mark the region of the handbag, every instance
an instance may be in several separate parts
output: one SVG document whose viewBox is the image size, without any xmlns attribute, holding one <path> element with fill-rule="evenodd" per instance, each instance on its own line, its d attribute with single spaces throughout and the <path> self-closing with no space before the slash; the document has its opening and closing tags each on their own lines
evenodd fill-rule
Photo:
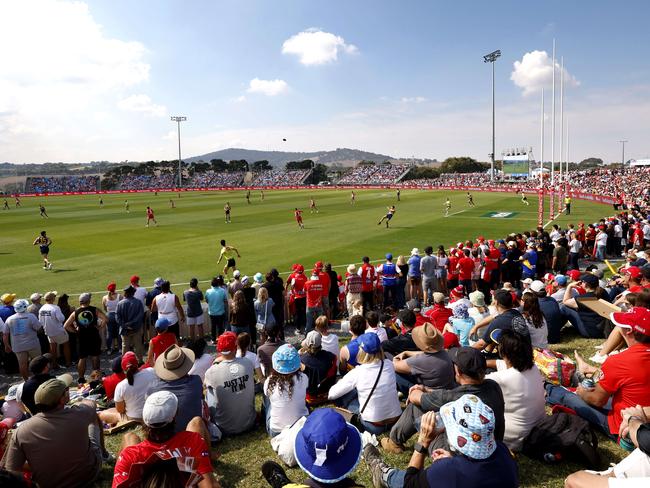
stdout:
<svg viewBox="0 0 650 488">
<path fill-rule="evenodd" d="M 572 377 L 576 370 L 576 365 L 571 359 L 560 353 L 547 349 L 534 348 L 534 362 L 547 381 L 555 385 L 570 386 Z"/>
<path fill-rule="evenodd" d="M 256 328 L 258 332 L 262 331 L 265 327 L 267 322 L 268 308 L 269 303 L 268 300 L 265 303 L 264 323 L 257 322 L 256 324 Z"/>
</svg>

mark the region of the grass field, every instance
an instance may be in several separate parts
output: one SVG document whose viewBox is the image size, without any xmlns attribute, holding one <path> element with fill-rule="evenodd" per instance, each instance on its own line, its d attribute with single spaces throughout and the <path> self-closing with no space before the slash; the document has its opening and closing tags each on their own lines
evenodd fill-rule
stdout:
<svg viewBox="0 0 650 488">
<path fill-rule="evenodd" d="M 242 256 L 238 263 L 244 275 L 266 270 L 273 266 L 283 271 L 297 261 L 309 266 L 317 260 L 325 260 L 341 266 L 360 261 L 362 254 L 378 260 L 387 252 L 408 254 L 413 247 L 447 245 L 479 235 L 498 238 L 510 233 L 534 228 L 537 218 L 537 197 L 530 197 L 531 206 L 523 206 L 516 194 L 478 193 L 473 196 L 477 207 L 468 208 L 464 192 L 403 191 L 398 204 L 394 192 L 377 190 L 357 191 L 357 204 L 350 206 L 349 191 L 322 190 L 318 191 L 266 191 L 264 203 L 260 201 L 258 192 L 254 192 L 251 205 L 246 204 L 243 191 L 183 193 L 180 199 L 174 193 L 115 195 L 104 195 L 104 208 L 99 208 L 97 196 L 23 198 L 23 208 L 0 212 L 0 261 L 3 271 L 0 293 L 11 291 L 26 297 L 30 292 L 54 289 L 72 294 L 90 290 L 103 290 L 110 279 L 124 286 L 131 274 L 138 273 L 148 287 L 156 276 L 162 276 L 174 283 L 186 284 L 193 275 L 205 281 L 217 273 L 218 240 L 223 238 L 239 248 Z M 262 426 L 255 431 L 220 443 L 222 457 L 214 466 L 223 487 L 268 487 L 260 473 L 260 465 L 267 459 L 276 459 Z M 544 488 L 562 487 L 565 476 L 579 468 L 572 464 L 546 465 L 519 455 L 520 480 L 523 487 Z M 610 211 L 606 206 L 589 202 L 575 202 L 571 218 L 561 217 L 560 222 L 593 221 Z M 30 244 L 43 228 L 54 241 L 51 249 L 52 271 L 42 270 L 38 249 Z M 597 342 L 569 335 L 557 349 L 567 354 L 577 349 L 590 357 Z M 617 446 L 601 437 L 601 451 L 606 462 L 617 462 L 624 454 Z M 391 203 L 398 206 L 390 230 L 376 224 Z M 372 486 L 370 475 L 363 461 L 355 474 L 356 481 L 363 486 Z M 145 205 L 154 207 L 159 226 L 145 229 Z M 293 207 L 303 208 L 306 230 L 299 230 L 293 218 Z M 112 466 L 106 466 L 96 486 L 110 487 L 112 478 Z M 411 453 L 386 457 L 391 464 L 405 468 Z M 227 200 L 233 205 L 232 224 L 224 224 L 222 208 Z M 106 438 L 109 451 L 118 453 L 121 434 Z M 449 195 L 453 205 L 450 217 L 443 217 L 443 202 Z M 310 194 L 316 198 L 319 214 L 309 214 L 308 204 Z M 38 214 L 38 204 L 42 200 L 51 219 L 41 219 Z M 305 478 L 297 468 L 287 471 L 294 482 Z M 131 214 L 124 213 L 124 199 L 129 198 Z M 174 198 L 176 209 L 170 209 L 169 198 Z"/>
<path fill-rule="evenodd" d="M 100 209 L 98 196 L 60 196 L 23 198 L 20 208 L 0 212 L 0 260 L 3 276 L 0 282 L 0 293 L 11 291 L 21 296 L 53 289 L 70 294 L 103 290 L 109 281 L 115 280 L 119 286 L 126 285 L 131 274 L 139 274 L 144 286 L 150 286 L 155 277 L 162 276 L 173 283 L 186 284 L 192 276 L 206 281 L 224 268 L 216 266 L 220 238 L 237 247 L 243 257 L 237 262 L 243 274 L 268 271 L 271 266 L 285 272 L 293 262 L 301 262 L 307 267 L 318 260 L 329 261 L 343 271 L 343 265 L 358 261 L 364 254 L 379 260 L 387 252 L 407 255 L 413 247 L 447 245 L 482 234 L 494 238 L 535 227 L 537 218 L 537 197 L 530 196 L 530 206 L 524 206 L 515 194 L 475 193 L 475 207 L 468 208 L 464 192 L 402 191 L 401 202 L 396 202 L 395 192 L 387 190 L 357 191 L 357 204 L 350 205 L 350 191 L 317 190 L 313 191 L 266 191 L 263 203 L 255 191 L 248 206 L 243 191 L 183 193 L 180 199 L 176 193 L 103 195 L 104 206 Z M 600 218 L 608 209 L 602 205 L 590 202 L 575 202 L 571 222 Z M 54 240 L 49 256 L 55 267 L 50 271 L 43 270 L 38 248 L 31 243 L 42 229 Z M 389 229 L 376 224 L 389 204 L 397 204 L 397 211 Z M 155 211 L 159 226 L 145 229 L 145 208 L 149 204 Z M 295 206 L 304 209 L 305 230 L 299 230 L 292 216 Z M 223 206 L 227 200 L 232 204 L 232 223 L 224 224 Z M 453 205 L 448 218 L 443 217 L 443 202 L 449 195 Z M 319 214 L 309 214 L 309 196 L 315 196 Z M 39 201 L 46 207 L 49 219 L 39 218 Z M 125 213 L 124 201 L 128 197 L 131 213 Z M 170 208 L 169 199 L 174 199 L 176 209 Z M 490 217 L 490 213 L 502 215 L 498 218 Z"/>
</svg>

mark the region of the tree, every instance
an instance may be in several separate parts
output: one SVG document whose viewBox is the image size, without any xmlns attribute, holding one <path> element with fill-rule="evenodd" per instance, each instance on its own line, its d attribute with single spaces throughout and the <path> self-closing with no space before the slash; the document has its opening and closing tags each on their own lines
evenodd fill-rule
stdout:
<svg viewBox="0 0 650 488">
<path fill-rule="evenodd" d="M 285 165 L 285 169 L 288 170 L 299 170 L 310 169 L 314 166 L 314 162 L 312 160 L 308 159 L 307 160 L 299 161 L 295 161 L 287 162 Z"/>
<path fill-rule="evenodd" d="M 224 160 L 220 159 L 213 159 L 211 160 L 210 161 L 211 169 L 216 172 L 221 172 L 226 171 L 228 165 Z"/>
<path fill-rule="evenodd" d="M 376 165 L 375 161 L 369 160 L 362 160 L 357 164 L 360 166 L 372 166 Z"/>
<path fill-rule="evenodd" d="M 309 184 L 317 184 L 322 181 L 328 181 L 327 173 L 328 169 L 326 165 L 322 164 L 316 164 L 313 169 L 312 173 L 309 179 Z"/>
<path fill-rule="evenodd" d="M 273 169 L 268 160 L 261 160 L 253 163 L 252 166 L 251 170 L 254 172 L 259 172 Z"/>
<path fill-rule="evenodd" d="M 440 173 L 469 173 L 486 171 L 490 166 L 486 163 L 481 163 L 469 157 L 449 157 L 440 165 Z"/>
<path fill-rule="evenodd" d="M 247 161 L 245 160 L 232 160 L 228 162 L 227 170 L 231 172 L 242 171 L 249 171 L 249 166 Z"/>
<path fill-rule="evenodd" d="M 600 158 L 595 157 L 591 157 L 581 161 L 579 164 L 580 169 L 591 168 L 600 166 L 603 164 L 603 160 Z"/>
<path fill-rule="evenodd" d="M 415 166 L 406 174 L 402 181 L 412 180 L 417 179 L 431 179 L 438 178 L 440 174 L 440 168 L 435 168 L 423 166 Z"/>
</svg>

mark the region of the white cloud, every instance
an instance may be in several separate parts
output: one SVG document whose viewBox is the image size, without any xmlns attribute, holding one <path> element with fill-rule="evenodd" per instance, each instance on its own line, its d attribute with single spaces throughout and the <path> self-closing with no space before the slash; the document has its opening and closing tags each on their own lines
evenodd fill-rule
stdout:
<svg viewBox="0 0 650 488">
<path fill-rule="evenodd" d="M 401 98 L 401 102 L 406 103 L 421 103 L 427 101 L 427 98 L 421 96 L 417 96 L 415 97 L 403 97 Z"/>
<path fill-rule="evenodd" d="M 166 115 L 167 111 L 165 106 L 153 103 L 151 99 L 148 95 L 140 94 L 132 95 L 118 102 L 118 108 L 125 111 L 145 113 L 145 114 L 156 117 L 162 117 Z"/>
<path fill-rule="evenodd" d="M 240 95 L 242 96 L 236 97 L 233 101 L 236 103 L 242 103 L 247 101 L 246 97 L 244 95 Z"/>
<path fill-rule="evenodd" d="M 319 65 L 337 61 L 339 52 L 344 52 L 348 54 L 354 54 L 358 52 L 358 48 L 351 44 L 347 44 L 343 38 L 334 34 L 317 29 L 311 28 L 292 36 L 283 43 L 282 50 L 283 54 L 291 54 L 299 57 L 301 63 L 305 65 Z"/>
<path fill-rule="evenodd" d="M 552 87 L 553 65 L 552 57 L 545 51 L 535 51 L 525 53 L 522 59 L 514 62 L 510 79 L 519 87 L 523 89 L 523 95 L 526 96 L 539 92 L 542 88 Z M 564 80 L 567 86 L 579 86 L 579 81 L 564 68 Z M 559 88 L 559 84 L 561 72 L 561 65 L 556 57 L 556 88 Z"/>
<path fill-rule="evenodd" d="M 112 117 L 120 116 L 115 103 L 125 96 L 125 90 L 149 80 L 150 66 L 146 61 L 147 50 L 141 42 L 117 39 L 107 35 L 91 14 L 87 4 L 79 1 L 71 2 L 56 0 L 5 0 L 0 3 L 0 56 L 3 65 L 0 71 L 0 141 L 7 159 L 23 160 L 24 148 L 30 146 L 36 148 L 34 158 L 45 160 L 63 159 L 62 155 L 82 149 L 78 141 L 88 140 L 88 136 L 103 130 L 116 135 L 120 132 L 109 126 Z M 107 113 L 101 120 L 96 117 L 96 113 Z"/>
<path fill-rule="evenodd" d="M 284 93 L 288 90 L 288 85 L 285 81 L 280 79 L 270 80 L 264 80 L 257 78 L 255 78 L 250 81 L 247 92 L 252 93 L 259 93 L 268 96 L 275 96 Z"/>
<path fill-rule="evenodd" d="M 541 92 L 541 88 L 548 88 L 552 86 L 553 82 L 553 58 L 545 51 L 532 51 L 525 54 L 520 61 L 514 61 L 513 68 L 510 78 L 517 86 L 523 90 L 523 95 L 526 96 Z M 580 82 L 564 68 L 564 82 L 569 86 L 578 86 Z M 555 87 L 559 90 L 560 76 L 563 68 L 556 57 L 555 62 Z"/>
</svg>

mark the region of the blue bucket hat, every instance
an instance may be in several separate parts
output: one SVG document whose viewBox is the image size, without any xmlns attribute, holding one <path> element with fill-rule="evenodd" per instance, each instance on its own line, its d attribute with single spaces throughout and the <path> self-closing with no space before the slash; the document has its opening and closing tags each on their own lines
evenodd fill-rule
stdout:
<svg viewBox="0 0 650 488">
<path fill-rule="evenodd" d="M 468 307 L 466 303 L 462 302 L 458 302 L 452 306 L 452 310 L 454 318 L 465 319 L 469 318 Z"/>
<path fill-rule="evenodd" d="M 313 479 L 322 483 L 335 483 L 345 478 L 355 469 L 361 458 L 362 446 L 360 433 L 355 427 L 345 421 L 341 415 L 332 409 L 328 408 L 322 408 L 314 411 L 307 419 L 301 430 L 297 434 L 294 445 L 294 455 L 300 468 L 304 471 Z"/>
<path fill-rule="evenodd" d="M 255 274 L 253 280 L 257 283 L 263 283 L 263 277 L 262 273 L 259 272 Z"/>
<path fill-rule="evenodd" d="M 450 446 L 459 452 L 472 459 L 486 459 L 493 454 L 497 446 L 494 435 L 495 425 L 495 416 L 493 410 L 474 395 L 464 395 L 457 400 L 443 405 L 440 409 L 440 414 L 444 424 Z"/>
<path fill-rule="evenodd" d="M 377 334 L 372 332 L 367 332 L 358 337 L 359 348 L 368 354 L 376 354 L 380 349 L 381 345 L 380 340 Z"/>
<path fill-rule="evenodd" d="M 393 259 L 393 257 L 392 253 L 387 253 L 385 256 L 388 261 L 389 259 L 389 261 Z"/>
<path fill-rule="evenodd" d="M 289 374 L 293 373 L 299 369 L 301 365 L 300 357 L 298 352 L 292 344 L 283 344 L 272 354 L 272 366 L 275 371 L 281 374 Z"/>
<path fill-rule="evenodd" d="M 160 318 L 156 321 L 155 325 L 155 329 L 163 332 L 166 331 L 171 324 L 170 321 L 166 318 Z"/>
<path fill-rule="evenodd" d="M 563 275 L 556 275 L 555 278 L 556 283 L 560 286 L 565 286 L 567 283 L 567 277 Z"/>
</svg>

